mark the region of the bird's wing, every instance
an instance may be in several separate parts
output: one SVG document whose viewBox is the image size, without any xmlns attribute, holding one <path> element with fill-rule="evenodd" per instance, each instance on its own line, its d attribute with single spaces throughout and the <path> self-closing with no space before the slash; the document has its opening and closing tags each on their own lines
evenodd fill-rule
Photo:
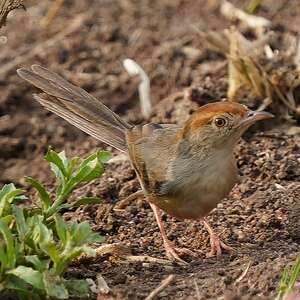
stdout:
<svg viewBox="0 0 300 300">
<path fill-rule="evenodd" d="M 128 147 L 129 155 L 131 159 L 133 166 L 138 174 L 145 190 L 149 193 L 158 194 L 161 187 L 165 182 L 169 180 L 170 174 L 170 168 L 172 159 L 176 156 L 178 133 L 181 128 L 177 125 L 169 124 L 162 124 L 164 125 L 150 123 L 142 126 L 140 125 L 134 127 L 126 132 L 126 136 Z"/>
</svg>

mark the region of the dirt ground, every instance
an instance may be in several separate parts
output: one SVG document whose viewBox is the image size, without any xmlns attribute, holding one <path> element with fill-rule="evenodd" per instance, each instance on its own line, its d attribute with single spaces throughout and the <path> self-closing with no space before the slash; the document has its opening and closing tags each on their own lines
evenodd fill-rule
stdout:
<svg viewBox="0 0 300 300">
<path fill-rule="evenodd" d="M 122 60 L 128 57 L 137 61 L 151 78 L 151 91 L 155 107 L 151 120 L 157 122 L 182 123 L 198 106 L 208 102 L 226 98 L 227 84 L 227 69 L 223 67 L 226 58 L 204 49 L 194 27 L 204 30 L 212 29 L 223 30 L 231 25 L 214 7 L 214 1 L 171 0 L 92 0 L 88 1 L 66 0 L 58 14 L 49 25 L 42 27 L 40 22 L 53 1 L 28 1 L 27 12 L 21 10 L 15 11 L 10 15 L 7 26 L 0 31 L 0 167 L 0 184 L 11 182 L 28 189 L 23 179 L 24 175 L 36 177 L 53 190 L 54 186 L 47 165 L 42 158 L 49 144 L 57 150 L 65 149 L 68 155 L 86 155 L 98 148 L 110 149 L 100 142 L 93 139 L 42 108 L 32 100 L 32 94 L 35 90 L 16 76 L 15 68 L 38 63 L 57 71 L 74 83 L 86 89 L 127 120 L 133 123 L 146 122 L 140 114 L 136 80 L 129 77 L 122 65 Z M 242 179 L 227 198 L 209 215 L 208 220 L 225 241 L 235 249 L 233 253 L 214 258 L 206 258 L 205 253 L 209 251 L 208 234 L 200 223 L 188 221 L 180 221 L 164 216 L 168 237 L 179 245 L 198 251 L 199 258 L 184 258 L 190 263 L 187 267 L 145 263 L 132 263 L 107 257 L 74 265 L 66 276 L 96 278 L 100 272 L 112 291 L 107 295 L 99 295 L 97 299 L 143 299 L 170 274 L 176 275 L 174 281 L 159 294 L 158 299 L 274 299 L 281 274 L 284 267 L 292 264 L 299 253 L 300 237 L 300 136 L 288 130 L 292 127 L 299 126 L 299 119 L 289 123 L 273 108 L 276 120 L 256 127 L 249 131 L 238 144 L 236 154 Z M 109 165 L 105 174 L 101 179 L 76 191 L 81 195 L 97 195 L 104 199 L 103 204 L 83 207 L 65 214 L 67 220 L 89 220 L 94 229 L 106 237 L 106 243 L 122 243 L 131 247 L 133 255 L 147 255 L 158 258 L 165 258 L 163 246 L 153 214 L 148 204 L 142 199 L 133 202 L 123 210 L 113 210 L 117 202 L 139 189 L 138 181 L 128 161 Z M 274 28 L 282 37 L 287 33 L 300 34 L 300 6 L 297 0 L 286 1 L 271 1 L 272 5 L 264 5 L 259 14 L 270 19 Z M 248 1 L 231 1 L 243 9 Z M 254 109 L 256 102 L 249 96 L 249 103 Z M 197 50 L 193 55 L 185 49 L 192 48 Z M 247 273 L 241 276 L 248 267 Z"/>
</svg>

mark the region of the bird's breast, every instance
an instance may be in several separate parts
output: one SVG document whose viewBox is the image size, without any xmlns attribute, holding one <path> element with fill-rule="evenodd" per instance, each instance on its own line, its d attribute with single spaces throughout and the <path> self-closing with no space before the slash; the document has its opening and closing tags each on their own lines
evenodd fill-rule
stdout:
<svg viewBox="0 0 300 300">
<path fill-rule="evenodd" d="M 207 215 L 211 210 L 215 208 L 220 201 L 228 195 L 234 185 L 237 181 L 238 175 L 236 165 L 233 157 L 225 157 L 222 159 L 213 159 L 204 166 L 196 162 L 185 166 L 186 167 L 178 172 L 174 172 L 173 179 L 162 188 L 163 194 L 153 198 L 153 202 L 159 207 L 171 215 L 180 219 L 200 219 Z M 180 166 L 183 166 L 182 161 Z"/>
</svg>

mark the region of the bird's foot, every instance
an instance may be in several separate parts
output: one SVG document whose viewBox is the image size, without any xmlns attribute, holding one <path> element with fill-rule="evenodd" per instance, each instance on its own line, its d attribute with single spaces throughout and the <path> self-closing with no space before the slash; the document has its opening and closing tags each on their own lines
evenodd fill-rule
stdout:
<svg viewBox="0 0 300 300">
<path fill-rule="evenodd" d="M 171 260 L 177 262 L 181 264 L 187 265 L 188 263 L 181 258 L 180 256 L 186 256 L 184 255 L 196 257 L 198 255 L 192 251 L 186 248 L 182 248 L 174 246 L 173 243 L 168 240 L 169 241 L 164 241 L 164 249 L 165 247 L 167 257 Z"/>
<path fill-rule="evenodd" d="M 229 252 L 233 251 L 233 248 L 227 245 L 223 242 L 221 241 L 219 237 L 205 219 L 203 219 L 202 222 L 205 227 L 207 230 L 210 236 L 211 251 L 206 255 L 207 257 L 220 256 L 222 253 L 222 249 Z"/>
<path fill-rule="evenodd" d="M 227 245 L 222 241 L 220 239 L 215 233 L 212 233 L 210 236 L 211 251 L 206 255 L 208 258 L 216 256 L 220 256 L 222 253 L 222 248 L 224 251 L 231 252 L 233 251 L 233 248 Z"/>
</svg>

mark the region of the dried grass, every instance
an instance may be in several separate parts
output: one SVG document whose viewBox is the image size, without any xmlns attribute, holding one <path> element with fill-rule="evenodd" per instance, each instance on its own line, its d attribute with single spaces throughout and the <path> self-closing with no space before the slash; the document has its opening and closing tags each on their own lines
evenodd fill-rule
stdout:
<svg viewBox="0 0 300 300">
<path fill-rule="evenodd" d="M 4 25 L 6 24 L 6 20 L 9 13 L 11 11 L 18 8 L 24 8 L 23 4 L 24 0 L 0 0 L 0 28 Z"/>
<path fill-rule="evenodd" d="M 254 98 L 262 99 L 258 109 L 264 109 L 271 105 L 276 106 L 282 116 L 286 119 L 291 119 L 291 117 L 300 118 L 300 104 L 297 95 L 300 84 L 300 47 L 299 38 L 287 34 L 285 43 L 283 47 L 274 51 L 270 45 L 274 39 L 275 32 L 267 31 L 263 34 L 257 35 L 257 39 L 251 41 L 245 38 L 242 34 L 235 26 L 222 32 L 213 31 L 203 32 L 198 32 L 203 42 L 204 47 L 223 55 L 227 58 L 228 66 L 228 87 L 227 96 L 230 101 L 238 101 L 240 91 L 249 91 Z"/>
</svg>

